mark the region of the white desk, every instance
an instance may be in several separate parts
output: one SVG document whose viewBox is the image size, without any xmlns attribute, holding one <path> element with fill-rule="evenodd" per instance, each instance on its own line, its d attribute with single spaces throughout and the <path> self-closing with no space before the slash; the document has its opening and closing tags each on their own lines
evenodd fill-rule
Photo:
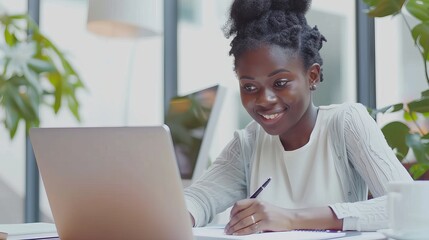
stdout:
<svg viewBox="0 0 429 240">
<path fill-rule="evenodd" d="M 360 232 L 356 231 L 336 232 L 312 231 L 300 231 L 280 232 L 276 232 L 256 234 L 241 236 L 237 236 L 225 235 L 223 232 L 223 228 L 218 226 L 212 226 L 214 227 L 196 228 L 193 229 L 195 240 L 221 240 L 225 239 L 248 240 L 313 240 L 333 239 L 338 240 L 342 239 L 345 240 L 384 240 L 388 239 L 382 234 L 377 232 Z"/>
<path fill-rule="evenodd" d="M 384 240 L 388 239 L 382 234 L 377 232 L 359 232 L 355 231 L 339 232 L 307 231 L 274 232 L 268 233 L 255 234 L 240 236 L 224 235 L 224 226 L 220 225 L 215 225 L 202 228 L 193 228 L 194 240 L 226 240 L 231 239 L 240 240 L 286 240 L 284 239 L 293 240 L 326 240 L 330 239 L 341 240 Z M 55 227 L 53 224 L 45 223 L 32 223 L 30 224 L 12 224 L 8 226 L 6 225 L 0 225 L 3 231 L 12 233 L 9 239 L 21 239 L 24 235 L 28 239 L 40 239 L 61 240 L 57 236 Z M 145 239 L 143 235 L 141 239 Z"/>
</svg>

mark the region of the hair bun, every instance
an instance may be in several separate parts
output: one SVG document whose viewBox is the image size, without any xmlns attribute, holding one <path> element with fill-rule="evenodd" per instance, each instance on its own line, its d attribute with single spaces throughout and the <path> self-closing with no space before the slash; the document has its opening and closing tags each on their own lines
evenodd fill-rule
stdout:
<svg viewBox="0 0 429 240">
<path fill-rule="evenodd" d="M 252 20 L 258 18 L 268 11 L 270 10 L 271 5 L 271 1 L 251 0 L 235 0 L 232 5 L 231 7 L 230 14 L 231 19 L 234 21 L 237 26 L 239 26 L 242 24 Z"/>
<path fill-rule="evenodd" d="M 299 14 L 305 14 L 309 9 L 311 4 L 311 0 L 271 0 L 272 4 L 271 8 L 277 10 L 287 11 L 292 12 Z"/>
</svg>

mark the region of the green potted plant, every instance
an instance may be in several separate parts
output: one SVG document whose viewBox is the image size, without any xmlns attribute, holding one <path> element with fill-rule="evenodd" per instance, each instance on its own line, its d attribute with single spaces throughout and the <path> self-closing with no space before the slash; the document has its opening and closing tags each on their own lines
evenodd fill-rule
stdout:
<svg viewBox="0 0 429 240">
<path fill-rule="evenodd" d="M 412 101 L 393 104 L 379 109 L 368 109 L 374 118 L 379 113 L 385 114 L 402 111 L 403 115 L 403 121 L 393 121 L 383 126 L 382 130 L 388 143 L 394 150 L 399 160 L 403 161 L 405 157 L 411 149 L 416 159 L 411 163 L 404 163 L 415 180 L 423 177 L 427 178 L 429 167 L 429 134 L 428 130 L 429 120 L 429 89 L 421 90 L 421 95 Z M 369 7 L 367 14 L 371 17 L 401 16 L 409 30 L 414 41 L 416 47 L 421 55 L 424 66 L 424 75 L 429 88 L 429 72 L 428 74 L 429 53 L 429 0 L 363 0 Z M 410 26 L 404 11 L 406 11 L 419 22 L 414 26 Z"/>
<path fill-rule="evenodd" d="M 17 15 L 9 15 L 5 14 L 0 16 L 0 31 L 2 32 L 0 40 L 0 108 L 2 112 L 0 116 L 5 128 L 8 130 L 11 140 L 15 135 L 22 119 L 25 124 L 27 132 L 30 127 L 36 127 L 40 125 L 39 109 L 43 104 L 51 108 L 56 115 L 63 105 L 67 104 L 68 108 L 76 119 L 80 121 L 79 110 L 79 104 L 76 94 L 76 90 L 85 88 L 80 77 L 61 51 L 45 36 L 40 32 L 38 26 L 27 14 Z"/>
</svg>

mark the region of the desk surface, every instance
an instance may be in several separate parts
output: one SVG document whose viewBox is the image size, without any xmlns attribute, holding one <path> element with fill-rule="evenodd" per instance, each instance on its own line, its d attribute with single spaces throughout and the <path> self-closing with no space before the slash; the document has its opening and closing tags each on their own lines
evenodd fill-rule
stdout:
<svg viewBox="0 0 429 240">
<path fill-rule="evenodd" d="M 359 233 L 357 234 L 349 234 L 343 237 L 339 237 L 329 238 L 328 239 L 342 240 L 340 239 L 349 240 L 389 240 L 381 234 L 375 233 L 365 233 L 361 234 L 360 232 L 349 232 L 352 233 Z M 280 239 L 278 238 L 271 238 L 267 236 L 259 235 L 258 237 L 254 236 L 248 239 L 267 239 L 265 240 L 274 239 Z M 203 237 L 197 237 L 194 239 L 199 240 L 209 240 L 213 239 L 214 240 L 219 238 Z M 60 240 L 60 238 L 56 237 L 54 238 L 49 238 L 37 239 L 40 240 Z M 245 236 L 239 238 L 235 238 L 236 239 L 247 239 Z M 299 239 L 297 238 L 288 238 L 291 239 Z M 231 239 L 235 239 L 233 238 L 231 238 Z M 328 238 L 323 238 L 326 239 Z"/>
<path fill-rule="evenodd" d="M 347 231 L 343 232 L 321 231 L 303 231 L 275 232 L 270 232 L 240 236 L 225 235 L 223 225 L 214 225 L 200 228 L 193 228 L 193 240 L 218 240 L 222 239 L 255 240 L 285 240 L 283 239 L 294 240 L 334 239 L 355 240 L 386 240 L 387 238 L 381 232 L 369 232 Z M 60 240 L 56 231 L 55 225 L 48 223 L 28 223 L 26 224 L 20 224 L 0 225 L 0 229 L 4 229 L 4 232 L 9 232 L 9 236 L 12 239 L 35 239 L 56 240 Z"/>
<path fill-rule="evenodd" d="M 242 236 L 238 236 L 224 235 L 223 228 L 217 227 L 210 227 L 198 228 L 194 228 L 193 232 L 195 240 L 218 240 L 222 239 L 251 240 L 282 240 L 286 239 L 291 240 L 305 240 L 326 239 L 324 240 L 333 239 L 338 240 L 342 239 L 346 240 L 384 240 L 388 239 L 381 233 L 377 232 L 339 231 L 340 232 L 325 231 L 300 231 L 278 232 L 270 232 L 259 234 L 254 234 Z"/>
</svg>

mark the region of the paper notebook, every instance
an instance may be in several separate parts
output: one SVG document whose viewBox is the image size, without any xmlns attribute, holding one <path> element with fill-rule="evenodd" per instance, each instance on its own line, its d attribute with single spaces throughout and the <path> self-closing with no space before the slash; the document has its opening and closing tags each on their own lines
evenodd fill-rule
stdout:
<svg viewBox="0 0 429 240">
<path fill-rule="evenodd" d="M 193 228 L 194 237 L 199 240 L 235 239 L 250 240 L 257 240 L 261 239 L 274 240 L 282 240 L 286 239 L 291 240 L 309 240 L 330 239 L 334 238 L 345 237 L 347 233 L 341 232 L 327 232 L 305 231 L 299 231 L 277 232 L 271 232 L 258 234 L 254 234 L 242 236 L 225 235 L 223 227 L 204 227 L 202 228 Z"/>
<path fill-rule="evenodd" d="M 7 240 L 27 239 L 31 239 L 50 238 L 58 236 L 55 225 L 51 223 L 25 223 L 21 224 L 0 224 L 0 232 L 8 233 Z"/>
<path fill-rule="evenodd" d="M 355 231 L 337 232 L 313 231 L 310 230 L 306 231 L 298 231 L 276 232 L 271 232 L 258 234 L 254 234 L 241 236 L 237 236 L 225 235 L 223 227 L 215 226 L 210 226 L 208 227 L 198 228 L 194 228 L 193 232 L 195 239 L 200 240 L 217 240 L 230 239 L 253 240 L 320 240 L 334 239 L 338 240 L 342 239 L 353 240 L 378 240 L 387 239 L 382 234 L 375 232 L 359 232 Z"/>
</svg>

